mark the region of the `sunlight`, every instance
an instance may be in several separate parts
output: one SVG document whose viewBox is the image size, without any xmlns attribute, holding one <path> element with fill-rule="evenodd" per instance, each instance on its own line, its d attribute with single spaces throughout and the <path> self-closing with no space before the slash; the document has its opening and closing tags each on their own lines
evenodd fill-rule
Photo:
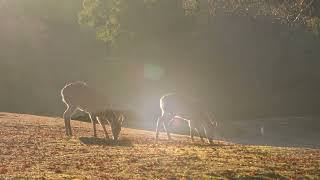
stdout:
<svg viewBox="0 0 320 180">
<path fill-rule="evenodd" d="M 288 0 L 284 1 L 252 0 L 91 0 L 0 0 L 0 179 L 210 179 L 320 179 L 320 70 L 320 0 Z"/>
<path fill-rule="evenodd" d="M 144 64 L 144 77 L 149 80 L 160 80 L 165 74 L 165 69 L 158 65 L 154 64 Z"/>
</svg>

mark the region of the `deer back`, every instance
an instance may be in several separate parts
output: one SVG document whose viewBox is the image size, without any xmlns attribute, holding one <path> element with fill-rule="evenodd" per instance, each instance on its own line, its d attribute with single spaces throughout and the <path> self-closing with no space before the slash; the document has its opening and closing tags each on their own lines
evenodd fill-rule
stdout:
<svg viewBox="0 0 320 180">
<path fill-rule="evenodd" d="M 86 83 L 82 82 L 74 82 L 76 83 L 71 83 L 67 85 L 61 90 L 61 94 L 65 103 L 66 103 L 70 106 L 75 106 L 84 111 L 91 112 L 98 112 L 102 111 L 107 108 L 109 108 L 107 104 L 103 102 L 105 102 L 105 98 L 100 93 L 93 89 L 89 87 Z"/>
</svg>

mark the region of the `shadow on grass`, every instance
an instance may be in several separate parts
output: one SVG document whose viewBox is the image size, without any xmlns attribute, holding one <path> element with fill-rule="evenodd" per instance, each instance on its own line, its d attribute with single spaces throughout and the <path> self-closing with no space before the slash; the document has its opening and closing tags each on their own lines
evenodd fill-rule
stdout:
<svg viewBox="0 0 320 180">
<path fill-rule="evenodd" d="M 89 145 L 93 145 L 110 146 L 121 146 L 132 147 L 133 145 L 132 141 L 129 139 L 120 139 L 116 141 L 115 141 L 111 139 L 100 138 L 94 137 L 80 137 L 79 140 L 84 144 Z"/>
<path fill-rule="evenodd" d="M 193 145 L 200 147 L 219 147 L 232 146 L 231 144 L 216 143 L 210 144 L 204 143 L 206 144 L 200 144 L 196 143 Z"/>
</svg>

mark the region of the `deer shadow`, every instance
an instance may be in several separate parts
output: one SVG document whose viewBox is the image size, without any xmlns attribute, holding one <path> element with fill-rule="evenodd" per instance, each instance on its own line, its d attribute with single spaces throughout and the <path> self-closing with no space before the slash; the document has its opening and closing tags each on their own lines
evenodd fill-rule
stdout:
<svg viewBox="0 0 320 180">
<path fill-rule="evenodd" d="M 119 146 L 132 147 L 133 145 L 132 141 L 129 139 L 121 139 L 114 141 L 116 140 L 102 138 L 92 137 L 79 137 L 79 139 L 83 144 L 90 145 L 110 146 Z"/>
<path fill-rule="evenodd" d="M 228 146 L 232 146 L 234 144 L 229 144 L 215 143 L 211 144 L 203 143 L 194 143 L 195 146 L 200 147 L 209 147 L 216 148 Z"/>
</svg>

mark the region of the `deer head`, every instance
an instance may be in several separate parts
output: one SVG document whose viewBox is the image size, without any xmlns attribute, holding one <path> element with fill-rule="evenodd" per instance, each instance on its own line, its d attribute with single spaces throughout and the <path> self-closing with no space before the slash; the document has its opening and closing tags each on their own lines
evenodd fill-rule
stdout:
<svg viewBox="0 0 320 180">
<path fill-rule="evenodd" d="M 113 137 L 114 140 L 118 140 L 119 136 L 122 126 L 123 122 L 125 118 L 123 114 L 121 113 L 117 113 L 113 111 L 112 110 L 112 115 L 113 117 L 111 122 L 111 126 Z"/>
</svg>

